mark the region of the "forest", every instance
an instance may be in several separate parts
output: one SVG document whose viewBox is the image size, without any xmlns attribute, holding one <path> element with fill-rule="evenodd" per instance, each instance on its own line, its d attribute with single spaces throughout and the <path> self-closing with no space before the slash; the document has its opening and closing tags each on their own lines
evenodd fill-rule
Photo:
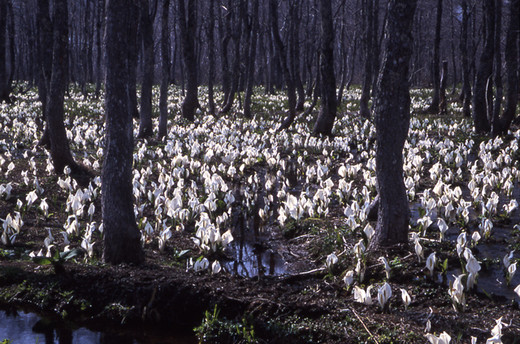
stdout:
<svg viewBox="0 0 520 344">
<path fill-rule="evenodd" d="M 0 0 L 0 343 L 443 343 L 520 343 L 520 274 L 515 274 L 520 257 L 520 84 L 520 0 Z"/>
</svg>

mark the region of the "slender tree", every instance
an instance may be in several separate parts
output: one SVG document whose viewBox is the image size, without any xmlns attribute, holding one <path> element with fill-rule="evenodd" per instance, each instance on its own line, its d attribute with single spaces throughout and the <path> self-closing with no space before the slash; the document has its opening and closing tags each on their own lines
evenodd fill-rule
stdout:
<svg viewBox="0 0 520 344">
<path fill-rule="evenodd" d="M 135 23 L 131 8 L 126 0 L 107 0 L 106 11 L 106 37 L 105 41 L 107 74 L 106 75 L 106 97 L 105 101 L 106 119 L 106 135 L 105 152 L 102 175 L 102 212 L 104 228 L 104 246 L 103 257 L 104 261 L 111 264 L 128 263 L 138 264 L 144 262 L 144 254 L 141 246 L 140 233 L 137 226 L 133 208 L 132 177 L 133 145 L 132 122 L 132 115 L 127 93 L 128 85 L 131 81 L 127 71 L 130 63 L 128 50 L 132 47 L 131 41 L 133 38 L 131 33 L 132 27 Z"/>
<path fill-rule="evenodd" d="M 386 41 L 382 66 L 379 75 L 375 100 L 375 118 L 377 142 L 376 153 L 376 166 L 377 190 L 380 197 L 376 230 L 370 244 L 371 249 L 407 243 L 410 211 L 403 176 L 403 148 L 407 137 L 410 119 L 409 70 L 409 64 L 413 47 L 412 26 L 417 0 L 390 0 L 388 7 L 388 19 L 386 27 Z"/>
<path fill-rule="evenodd" d="M 373 41 L 376 40 L 375 34 L 373 31 L 374 26 L 373 22 L 377 19 L 374 18 L 374 4 L 373 0 L 364 0 L 362 4 L 363 14 L 363 45 L 365 49 L 362 91 L 360 102 L 360 116 L 367 118 L 370 118 L 369 101 L 374 71 L 373 70 L 373 61 L 372 57 L 374 53 L 373 50 Z"/>
<path fill-rule="evenodd" d="M 208 101 L 209 113 L 213 115 L 215 114 L 214 85 L 215 71 L 215 51 L 214 53 L 215 45 L 214 41 L 215 23 L 215 10 L 214 1 L 209 1 L 209 4 L 207 28 L 208 54 Z"/>
<path fill-rule="evenodd" d="M 195 110 L 199 107 L 198 96 L 198 82 L 197 61 L 195 49 L 195 41 L 197 22 L 196 6 L 197 6 L 196 0 L 178 0 L 178 23 L 180 31 L 182 45 L 183 59 L 185 70 L 187 84 L 185 97 L 182 106 L 182 113 L 184 118 L 190 121 L 193 121 L 195 117 Z"/>
<path fill-rule="evenodd" d="M 158 134 L 159 138 L 163 138 L 167 133 L 167 126 L 168 108 L 167 106 L 170 71 L 169 44 L 168 17 L 170 5 L 170 0 L 163 0 L 162 3 L 161 26 L 161 68 L 162 72 L 160 90 L 160 97 L 159 106 L 160 112 Z"/>
<path fill-rule="evenodd" d="M 278 2 L 275 0 L 269 0 L 269 11 L 270 17 L 271 33 L 276 51 L 282 70 L 283 77 L 287 88 L 288 104 L 288 115 L 281 125 L 279 130 L 284 130 L 289 128 L 296 118 L 296 90 L 294 81 L 289 69 L 287 61 L 287 54 L 286 47 L 283 42 L 280 34 L 278 22 Z"/>
<path fill-rule="evenodd" d="M 470 68 L 470 64 L 468 54 L 468 12 L 468 8 L 467 0 L 462 0 L 461 4 L 462 14 L 461 30 L 460 49 L 461 53 L 462 75 L 463 82 L 461 95 L 463 103 L 463 113 L 464 117 L 471 117 L 470 103 L 471 105 L 471 91 Z"/>
<path fill-rule="evenodd" d="M 332 6 L 330 0 L 319 0 L 319 7 L 321 18 L 321 62 L 320 66 L 321 80 L 321 109 L 313 130 L 313 135 L 331 135 L 336 115 L 336 85 L 334 71 L 334 56 L 333 52 L 334 36 L 332 10 Z"/>
<path fill-rule="evenodd" d="M 440 93 L 440 50 L 441 34 L 442 20 L 443 4 L 443 0 L 437 0 L 436 26 L 435 27 L 434 50 L 432 65 L 433 69 L 433 94 L 431 103 L 427 111 L 435 114 L 439 113 Z"/>
<path fill-rule="evenodd" d="M 252 118 L 251 111 L 251 100 L 253 92 L 253 87 L 255 79 L 255 63 L 256 51 L 258 28 L 258 6 L 259 8 L 258 0 L 252 0 L 251 7 L 252 7 L 250 28 L 249 32 L 250 38 L 247 66 L 247 80 L 245 96 L 244 103 L 244 116 L 248 118 Z"/>
<path fill-rule="evenodd" d="M 4 101 L 10 103 L 11 101 L 10 96 L 12 79 L 7 72 L 7 61 L 8 63 L 7 54 L 8 51 L 7 47 L 13 45 L 12 39 L 8 39 L 7 32 L 12 31 L 12 27 L 8 30 L 7 29 L 9 25 L 7 25 L 8 21 L 13 19 L 8 15 L 8 9 L 9 7 L 8 0 L 0 0 L 0 102 Z M 13 52 L 11 48 L 8 54 L 12 56 Z M 11 62 L 10 68 L 12 71 L 14 67 Z"/>
<path fill-rule="evenodd" d="M 475 132 L 481 134 L 489 132 L 491 128 L 488 118 L 488 106 L 491 101 L 488 94 L 491 90 L 490 84 L 493 71 L 494 44 L 495 32 L 495 0 L 483 0 L 483 12 L 485 23 L 485 38 L 484 47 L 481 54 L 474 86 L 474 91 L 472 105 L 472 113 L 474 124 Z"/>
<path fill-rule="evenodd" d="M 140 121 L 138 137 L 142 138 L 149 137 L 153 134 L 152 111 L 152 90 L 154 78 L 154 50 L 153 27 L 153 23 L 157 4 L 150 6 L 149 0 L 139 0 L 140 8 L 139 12 L 140 16 L 140 40 L 142 44 L 143 60 L 143 72 L 140 103 Z"/>
</svg>

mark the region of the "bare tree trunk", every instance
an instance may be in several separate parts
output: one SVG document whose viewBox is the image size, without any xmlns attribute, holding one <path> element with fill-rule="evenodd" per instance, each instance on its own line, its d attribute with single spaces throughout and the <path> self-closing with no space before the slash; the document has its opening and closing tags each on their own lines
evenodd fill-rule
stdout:
<svg viewBox="0 0 520 344">
<path fill-rule="evenodd" d="M 495 26 L 494 22 L 495 18 L 495 0 L 483 0 L 483 10 L 486 30 L 485 37 L 485 44 L 480 59 L 475 82 L 473 98 L 473 116 L 475 131 L 480 134 L 487 133 L 490 131 L 490 124 L 488 118 L 488 114 L 487 101 L 488 97 L 487 93 L 488 87 L 487 87 L 493 72 L 494 41 L 495 35 Z"/>
<path fill-rule="evenodd" d="M 130 38 L 128 42 L 130 46 L 127 51 L 129 56 L 128 61 L 127 68 L 127 72 L 129 76 L 129 81 L 126 85 L 128 89 L 128 100 L 131 114 L 133 118 L 138 119 L 140 118 L 138 107 L 137 98 L 137 92 L 136 88 L 137 82 L 138 50 L 137 37 L 137 23 L 139 19 L 139 10 L 136 2 L 133 1 L 127 5 L 130 7 L 130 14 L 132 18 L 133 25 L 129 27 L 130 33 L 129 31 Z"/>
<path fill-rule="evenodd" d="M 447 115 L 447 103 L 446 92 L 448 73 L 448 61 L 444 60 L 442 64 L 440 83 L 439 94 L 439 115 Z"/>
<path fill-rule="evenodd" d="M 138 137 L 143 138 L 149 137 L 153 134 L 152 111 L 152 91 L 154 76 L 154 49 L 153 26 L 155 8 L 150 8 L 149 4 L 149 0 L 140 0 L 140 31 L 141 35 L 140 39 L 142 43 L 143 53 L 143 65 L 144 63 L 140 103 L 140 121 Z"/>
<path fill-rule="evenodd" d="M 462 94 L 463 102 L 463 113 L 464 117 L 470 117 L 471 115 L 470 105 L 471 101 L 471 92 L 470 69 L 470 64 L 468 56 L 468 17 L 467 0 L 462 0 L 461 9 L 462 7 L 462 15 L 461 36 L 460 47 L 462 60 L 461 60 L 463 76 Z"/>
<path fill-rule="evenodd" d="M 498 136 L 501 132 L 500 124 L 501 124 L 500 118 L 503 94 L 502 73 L 502 65 L 501 42 L 501 35 L 502 27 L 501 23 L 502 19 L 502 1 L 495 1 L 495 26 L 494 49 L 494 84 L 496 93 L 491 116 L 491 131 L 493 136 Z"/>
<path fill-rule="evenodd" d="M 278 17 L 277 0 L 269 0 L 271 31 L 275 47 L 278 54 L 283 76 L 284 77 L 287 89 L 288 101 L 288 115 L 278 130 L 284 130 L 289 128 L 294 121 L 296 116 L 296 92 L 293 78 L 288 67 L 286 47 L 284 45 L 280 36 L 280 32 L 278 26 Z"/>
<path fill-rule="evenodd" d="M 50 18 L 49 5 L 49 0 L 39 0 L 37 3 L 37 25 L 39 34 L 38 41 L 38 56 L 40 68 L 39 67 L 38 88 L 39 98 L 42 104 L 42 119 L 44 123 L 44 128 L 38 146 L 50 147 L 50 141 L 49 132 L 47 124 L 47 97 L 49 90 L 52 71 L 52 51 L 53 47 L 52 30 L 52 23 Z"/>
<path fill-rule="evenodd" d="M 106 12 L 106 62 L 107 68 L 105 105 L 106 109 L 106 135 L 105 154 L 102 175 L 102 211 L 104 230 L 104 245 L 103 258 L 105 262 L 111 264 L 128 263 L 141 264 L 144 260 L 144 254 L 141 246 L 140 233 L 137 227 L 133 206 L 132 179 L 133 144 L 132 123 L 132 116 L 127 94 L 128 84 L 132 82 L 128 73 L 129 60 L 132 36 L 132 27 L 135 23 L 132 11 L 126 0 L 107 0 Z"/>
<path fill-rule="evenodd" d="M 158 134 L 159 138 L 165 137 L 167 133 L 167 129 L 168 107 L 167 107 L 170 72 L 169 45 L 168 17 L 170 4 L 170 0 L 163 0 L 162 4 L 161 27 L 161 64 L 162 72 L 160 90 L 160 99 L 159 104 L 160 112 Z"/>
<path fill-rule="evenodd" d="M 105 0 L 97 0 L 96 30 L 96 48 L 97 52 L 96 57 L 96 88 L 95 95 L 97 99 L 100 94 L 101 89 L 101 85 L 103 81 L 103 67 L 104 63 L 102 63 L 103 59 L 102 58 L 103 54 L 102 49 L 102 32 L 104 16 L 105 6 Z"/>
<path fill-rule="evenodd" d="M 215 67 L 215 55 L 214 51 L 215 47 L 214 38 L 215 14 L 214 1 L 209 1 L 209 17 L 207 30 L 208 42 L 208 58 L 209 62 L 208 89 L 208 97 L 209 113 L 213 115 L 216 113 L 214 95 L 214 89 Z"/>
<path fill-rule="evenodd" d="M 436 27 L 435 31 L 434 48 L 434 54 L 432 63 L 433 67 L 433 93 L 432 100 L 427 112 L 435 114 L 439 113 L 440 91 L 440 50 L 441 32 L 442 20 L 443 0 L 437 0 Z"/>
<path fill-rule="evenodd" d="M 194 121 L 195 117 L 195 110 L 199 107 L 198 96 L 198 83 L 197 68 L 195 52 L 195 36 L 197 15 L 196 12 L 196 0 L 178 0 L 179 23 L 180 29 L 181 39 L 183 50 L 183 57 L 186 74 L 187 85 L 186 90 L 186 95 L 182 105 L 182 113 L 184 118 L 190 121 Z M 185 6 L 185 1 L 187 1 L 187 6 Z"/>
<path fill-rule="evenodd" d="M 52 70 L 46 104 L 46 116 L 49 132 L 51 156 L 54 167 L 57 174 L 62 174 L 66 166 L 70 167 L 72 171 L 72 175 L 78 175 L 82 173 L 82 169 L 77 165 L 72 156 L 64 124 L 64 97 L 67 86 L 67 80 L 66 76 L 68 65 L 68 11 L 67 0 L 54 0 L 53 7 L 53 41 L 52 64 Z"/>
<path fill-rule="evenodd" d="M 334 36 L 332 10 L 332 6 L 330 0 L 319 0 L 319 7 L 321 18 L 321 57 L 320 72 L 322 77 L 321 90 L 321 109 L 313 129 L 313 135 L 324 135 L 328 136 L 332 135 L 332 131 L 336 114 L 336 87 L 334 69 L 334 58 L 333 54 Z"/>
<path fill-rule="evenodd" d="M 7 70 L 6 65 L 7 61 L 6 56 L 6 43 L 7 39 L 6 34 L 7 14 L 7 0 L 0 0 L 0 103 L 4 101 L 10 104 L 10 92 L 8 82 Z"/>
<path fill-rule="evenodd" d="M 375 234 L 370 243 L 370 248 L 375 249 L 400 244 L 407 244 L 410 212 L 403 176 L 403 148 L 407 137 L 410 119 L 409 70 L 409 63 L 412 52 L 413 42 L 411 33 L 414 14 L 418 0 L 390 0 L 388 11 L 388 20 L 386 28 L 386 42 L 382 67 L 378 79 L 375 103 L 375 120 L 377 137 L 376 162 L 377 192 L 380 198 L 378 212 L 378 219 Z"/>
<path fill-rule="evenodd" d="M 504 111 L 501 118 L 500 125 L 502 134 L 508 131 L 515 116 L 517 106 L 519 97 L 519 81 L 518 58 L 519 56 L 517 43 L 520 36 L 520 14 L 520 0 L 511 0 L 509 4 L 510 10 L 510 19 L 507 34 L 505 52 L 506 74 L 507 82 L 506 103 Z"/>
<path fill-rule="evenodd" d="M 259 8 L 258 0 L 252 0 L 252 11 L 251 15 L 252 19 L 250 34 L 250 42 L 248 58 L 247 65 L 247 82 L 244 103 L 244 116 L 248 118 L 252 118 L 251 109 L 251 100 L 253 92 L 253 87 L 255 79 L 255 67 L 256 47 L 258 36 L 258 6 Z"/>
<path fill-rule="evenodd" d="M 366 118 L 370 118 L 370 110 L 368 106 L 373 77 L 373 61 L 372 56 L 373 40 L 375 39 L 373 29 L 374 14 L 373 7 L 373 0 L 363 0 L 363 7 L 364 12 L 363 17 L 363 30 L 364 28 L 363 40 L 365 51 L 365 56 L 363 78 L 362 92 L 360 100 L 360 116 Z"/>
</svg>

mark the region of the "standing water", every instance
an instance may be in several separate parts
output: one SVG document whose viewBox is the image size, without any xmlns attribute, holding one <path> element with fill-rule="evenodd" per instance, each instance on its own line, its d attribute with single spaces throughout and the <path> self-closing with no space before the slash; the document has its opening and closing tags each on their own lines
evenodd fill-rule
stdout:
<svg viewBox="0 0 520 344">
<path fill-rule="evenodd" d="M 106 329 L 106 331 L 95 331 L 82 327 L 76 327 L 72 324 L 45 317 L 41 317 L 36 314 L 23 311 L 6 311 L 0 310 L 0 343 L 4 340 L 8 343 L 17 344 L 30 344 L 34 343 L 57 344 L 70 344 L 74 343 L 89 344 L 106 343 L 104 344 L 120 343 L 129 344 L 148 343 L 157 344 L 161 343 L 184 344 L 192 344 L 197 342 L 194 336 L 157 336 L 147 331 L 142 331 L 131 333 L 114 329 Z"/>
</svg>

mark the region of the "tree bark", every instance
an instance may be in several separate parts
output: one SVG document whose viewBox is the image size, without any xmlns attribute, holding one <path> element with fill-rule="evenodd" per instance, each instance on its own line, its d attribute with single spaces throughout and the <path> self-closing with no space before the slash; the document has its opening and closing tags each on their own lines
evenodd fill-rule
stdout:
<svg viewBox="0 0 520 344">
<path fill-rule="evenodd" d="M 38 78 L 38 90 L 39 98 L 42 104 L 42 121 L 44 124 L 44 128 L 38 146 L 50 147 L 50 141 L 49 132 L 47 124 L 47 96 L 50 86 L 50 82 L 52 70 L 52 60 L 53 38 L 52 23 L 50 18 L 49 5 L 49 0 L 39 0 L 37 3 L 37 27 L 39 35 L 38 40 L 38 57 L 39 61 Z"/>
<path fill-rule="evenodd" d="M 448 61 L 444 60 L 442 64 L 439 92 L 439 112 L 438 114 L 442 116 L 447 114 L 447 103 L 446 92 L 448 73 Z"/>
<path fill-rule="evenodd" d="M 50 147 L 52 161 L 57 174 L 62 174 L 66 166 L 70 167 L 73 175 L 81 174 L 81 168 L 77 165 L 72 156 L 64 124 L 64 97 L 67 86 L 68 50 L 68 11 L 67 0 L 54 0 L 53 7 L 53 40 L 52 63 L 52 70 L 46 104 L 46 118 L 49 131 Z"/>
<path fill-rule="evenodd" d="M 501 35 L 502 27 L 501 23 L 502 19 L 502 0 L 497 0 L 495 3 L 495 26 L 494 49 L 494 78 L 495 94 L 491 116 L 491 132 L 493 136 L 498 136 L 501 132 L 500 124 L 501 124 L 500 118 L 503 94 L 502 73 Z"/>
<path fill-rule="evenodd" d="M 111 264 L 128 263 L 141 264 L 144 260 L 144 254 L 141 246 L 140 233 L 137 226 L 133 206 L 132 179 L 133 145 L 132 118 L 127 92 L 128 84 L 132 82 L 128 73 L 129 60 L 132 36 L 131 31 L 135 23 L 131 8 L 125 0 L 107 0 L 106 13 L 106 41 L 105 39 L 107 73 L 106 78 L 106 97 L 105 101 L 106 115 L 106 142 L 102 176 L 102 211 L 104 230 L 104 245 L 103 258 L 105 262 Z"/>
<path fill-rule="evenodd" d="M 504 111 L 501 118 L 500 124 L 501 134 L 505 133 L 508 131 L 515 116 L 517 106 L 519 97 L 519 79 L 518 58 L 519 56 L 517 43 L 520 36 L 520 11 L 520 0 L 511 0 L 509 5 L 510 7 L 510 19 L 506 39 L 505 55 L 506 73 L 507 82 L 506 103 Z"/>
<path fill-rule="evenodd" d="M 4 101 L 8 103 L 10 102 L 10 92 L 8 82 L 7 70 L 6 65 L 7 61 L 6 54 L 6 43 L 7 39 L 6 35 L 7 13 L 7 0 L 0 0 L 0 103 Z"/>
<path fill-rule="evenodd" d="M 167 129 L 168 107 L 167 107 L 170 70 L 169 47 L 168 15 L 169 14 L 170 0 L 163 0 L 162 4 L 161 27 L 161 66 L 162 72 L 160 90 L 160 97 L 159 106 L 160 112 L 158 132 L 159 139 L 165 137 L 167 133 Z"/>
<path fill-rule="evenodd" d="M 319 7 L 321 18 L 321 55 L 320 72 L 322 77 L 321 90 L 321 109 L 313 129 L 313 135 L 324 135 L 328 136 L 332 135 L 332 131 L 336 114 L 336 86 L 334 70 L 334 35 L 332 11 L 332 6 L 330 0 L 319 0 Z"/>
<path fill-rule="evenodd" d="M 258 6 L 259 8 L 258 0 L 252 0 L 252 11 L 251 16 L 252 20 L 250 34 L 250 40 L 247 65 L 247 82 L 244 103 L 244 116 L 248 118 L 252 118 L 251 109 L 251 100 L 253 92 L 253 88 L 255 79 L 255 64 L 256 50 L 258 31 Z"/>
<path fill-rule="evenodd" d="M 281 125 L 279 130 L 284 130 L 289 128 L 295 120 L 296 114 L 296 92 L 293 78 L 288 67 L 286 48 L 281 38 L 278 26 L 278 17 L 277 0 L 269 0 L 270 16 L 271 32 L 273 39 L 275 48 L 277 52 L 282 70 L 282 73 L 287 87 L 288 105 L 288 115 Z"/>
<path fill-rule="evenodd" d="M 433 69 L 433 93 L 432 100 L 427 112 L 435 114 L 439 113 L 440 91 L 440 50 L 441 32 L 442 20 L 443 0 L 437 0 L 436 27 L 435 31 L 434 46 L 434 54 L 432 63 Z"/>
<path fill-rule="evenodd" d="M 462 0 L 461 6 L 462 10 L 461 38 L 460 44 L 463 79 L 462 91 L 463 105 L 463 113 L 464 117 L 470 117 L 471 115 L 470 102 L 471 104 L 471 91 L 470 68 L 470 62 L 468 56 L 468 17 L 467 0 Z"/>
<path fill-rule="evenodd" d="M 377 189 L 380 199 L 378 211 L 378 218 L 375 234 L 370 243 L 370 250 L 400 244 L 407 244 L 410 212 L 403 176 L 403 150 L 408 132 L 410 117 L 409 72 L 409 64 L 413 46 L 413 41 L 411 33 L 414 14 L 418 0 L 392 0 L 389 2 L 386 41 L 383 62 L 379 75 L 375 100 L 375 119 L 377 140 L 376 157 L 376 167 Z"/>
<path fill-rule="evenodd" d="M 370 118 L 369 100 L 373 77 L 373 61 L 372 56 L 374 52 L 372 51 L 373 45 L 373 40 L 375 39 L 373 29 L 374 14 L 373 7 L 374 5 L 373 0 L 363 0 L 363 7 L 364 13 L 363 18 L 364 28 L 363 40 L 365 51 L 365 56 L 363 77 L 362 92 L 360 100 L 360 116 L 366 118 Z"/>
<path fill-rule="evenodd" d="M 195 40 L 196 22 L 197 18 L 196 13 L 196 0 L 178 0 L 179 23 L 184 63 L 186 75 L 186 95 L 182 105 L 182 113 L 184 118 L 190 121 L 194 121 L 195 117 L 195 112 L 199 105 L 198 98 L 197 69 L 195 49 Z M 185 6 L 185 1 L 187 1 L 187 6 Z"/>
<path fill-rule="evenodd" d="M 214 51 L 216 47 L 215 48 L 214 37 L 215 15 L 214 1 L 209 1 L 209 17 L 207 29 L 208 43 L 208 99 L 209 113 L 213 115 L 216 113 L 214 95 L 214 89 L 215 67 L 215 55 Z"/>
<path fill-rule="evenodd" d="M 149 137 L 153 134 L 152 111 L 152 91 L 154 76 L 154 49 L 153 26 L 153 14 L 150 12 L 155 12 L 155 9 L 151 9 L 149 5 L 149 0 L 140 0 L 140 28 L 143 56 L 143 65 L 144 63 L 142 82 L 140 105 L 140 121 L 138 137 L 143 138 Z"/>
<path fill-rule="evenodd" d="M 475 132 L 479 134 L 487 133 L 491 130 L 488 118 L 488 97 L 487 92 L 489 88 L 488 84 L 492 75 L 493 71 L 494 42 L 495 30 L 495 0 L 483 0 L 483 10 L 486 30 L 485 35 L 485 44 L 482 52 L 480 58 L 475 82 L 473 98 L 473 111 L 472 116 L 473 116 Z"/>
</svg>

